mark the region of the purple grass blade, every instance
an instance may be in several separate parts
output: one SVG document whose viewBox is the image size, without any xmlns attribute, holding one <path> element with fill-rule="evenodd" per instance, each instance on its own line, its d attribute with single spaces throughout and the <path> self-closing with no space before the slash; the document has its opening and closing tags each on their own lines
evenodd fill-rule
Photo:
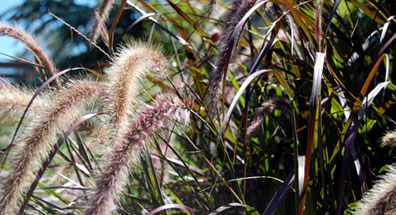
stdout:
<svg viewBox="0 0 396 215">
<path fill-rule="evenodd" d="M 390 59 L 388 54 L 385 54 L 385 72 L 386 70 L 385 76 L 385 80 L 383 81 L 388 82 L 390 69 L 389 64 L 390 66 Z M 384 90 L 382 94 L 381 102 L 384 102 L 384 98 L 385 94 L 386 91 Z"/>
<path fill-rule="evenodd" d="M 357 152 L 357 149 L 356 144 L 352 144 L 351 153 L 352 157 L 355 167 L 359 179 L 360 185 L 360 189 L 362 194 L 366 192 L 367 188 L 367 186 L 366 177 L 362 167 L 361 161 L 362 159 Z"/>
<path fill-rule="evenodd" d="M 378 58 L 382 55 L 385 50 L 396 38 L 396 34 L 394 34 L 384 45 L 380 50 L 377 55 L 377 59 Z"/>
<path fill-rule="evenodd" d="M 272 70 L 260 70 L 252 74 L 244 81 L 234 98 L 228 110 L 222 123 L 221 129 L 220 130 L 218 134 L 217 140 L 216 142 L 218 143 L 223 134 L 224 131 L 227 126 L 230 119 L 233 111 L 239 100 L 242 94 L 249 85 L 253 79 L 265 73 L 267 73 L 271 71 Z"/>
<path fill-rule="evenodd" d="M 316 7 L 315 24 L 315 30 L 314 28 L 315 35 L 315 39 L 316 39 L 318 44 L 319 44 L 321 35 L 321 30 L 322 32 L 321 25 L 321 13 L 322 1 L 318 0 L 316 2 Z"/>
<path fill-rule="evenodd" d="M 52 189 L 63 189 L 78 190 L 90 190 L 90 188 L 84 187 L 78 187 L 62 186 L 52 186 L 48 187 L 45 187 L 37 188 L 41 190 Z"/>
<path fill-rule="evenodd" d="M 384 39 L 389 26 L 390 22 L 395 16 L 390 16 L 387 20 L 387 21 L 384 25 L 381 33 L 380 42 L 381 43 L 383 42 L 383 38 Z"/>
<path fill-rule="evenodd" d="M 346 120 L 348 120 L 350 116 L 351 111 L 348 105 L 347 106 L 347 102 L 345 98 L 346 98 L 344 92 L 341 87 L 340 87 L 338 83 L 337 84 L 338 86 L 334 88 L 337 94 L 338 94 L 338 98 L 342 107 L 344 111 L 344 115 Z"/>
<path fill-rule="evenodd" d="M 275 38 L 271 38 L 268 42 L 265 47 L 264 46 L 265 44 L 264 42 L 262 46 L 263 48 L 262 48 L 258 56 L 255 58 L 249 71 L 249 75 L 255 72 L 256 71 L 264 56 L 266 56 L 271 47 L 275 44 L 274 39 L 275 41 Z M 248 85 L 248 86 L 244 97 L 245 101 L 248 101 L 250 98 L 251 93 L 250 92 L 250 88 L 251 84 Z M 249 107 L 249 104 L 250 103 L 246 102 L 245 107 L 245 112 L 246 114 Z M 257 80 L 254 86 L 255 87 L 257 83 Z"/>
<path fill-rule="evenodd" d="M 337 198 L 337 214 L 339 215 L 341 214 L 342 204 L 345 188 L 345 182 L 349 165 L 349 156 L 355 146 L 355 140 L 361 120 L 362 120 L 367 108 L 372 102 L 379 92 L 386 87 L 389 82 L 382 82 L 377 85 L 368 95 L 363 101 L 362 105 L 361 105 L 356 117 L 353 122 L 347 134 L 347 139 L 345 143 L 345 150 L 341 165 L 341 172 L 339 180 L 339 186 Z M 360 174 L 362 170 L 359 162 L 360 167 L 356 167 L 357 169 L 357 173 Z M 361 184 L 361 187 L 366 186 L 363 184 Z"/>
<path fill-rule="evenodd" d="M 63 214 L 67 214 L 67 212 L 66 211 L 62 211 L 64 210 L 60 207 L 56 206 L 56 205 L 49 202 L 37 196 L 33 195 L 32 197 L 37 200 L 46 204 L 50 207 L 56 209 L 57 211 L 62 213 Z"/>
<path fill-rule="evenodd" d="M 309 118 L 308 125 L 308 137 L 306 149 L 305 171 L 304 183 L 302 191 L 302 196 L 300 208 L 300 214 L 302 214 L 304 208 L 306 196 L 306 191 L 308 184 L 310 169 L 312 154 L 312 149 L 315 137 L 316 116 L 320 108 L 319 104 L 320 100 L 320 91 L 322 76 L 324 65 L 325 53 L 317 52 L 316 54 L 314 70 L 313 77 L 313 84 L 311 93 Z"/>
<path fill-rule="evenodd" d="M 299 155 L 298 158 L 298 185 L 299 196 L 301 200 L 302 195 L 303 191 L 302 193 L 304 183 L 305 171 L 305 155 Z"/>
<path fill-rule="evenodd" d="M 263 215 L 271 215 L 275 213 L 280 204 L 284 199 L 290 190 L 290 189 L 294 183 L 295 177 L 294 171 L 292 171 L 286 178 L 283 183 L 273 197 L 267 207 L 263 213 Z"/>
<path fill-rule="evenodd" d="M 338 7 L 341 2 L 341 0 L 337 0 L 337 1 L 334 6 L 329 17 L 329 21 L 328 22 L 325 30 L 324 33 L 321 43 L 322 48 L 324 44 L 324 40 L 325 40 L 330 26 L 333 18 L 335 14 L 337 11 Z"/>
</svg>

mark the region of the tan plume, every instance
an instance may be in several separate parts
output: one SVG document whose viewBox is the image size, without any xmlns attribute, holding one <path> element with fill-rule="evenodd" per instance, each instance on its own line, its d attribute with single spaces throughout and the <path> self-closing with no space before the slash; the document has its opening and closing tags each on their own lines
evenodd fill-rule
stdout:
<svg viewBox="0 0 396 215">
<path fill-rule="evenodd" d="M 0 215 L 8 215 L 14 212 L 22 193 L 25 189 L 26 183 L 33 178 L 35 172 L 37 172 L 41 162 L 52 148 L 52 139 L 58 134 L 66 129 L 75 121 L 80 117 L 85 105 L 95 101 L 105 93 L 104 87 L 100 86 L 97 82 L 91 81 L 79 81 L 71 83 L 69 87 L 56 93 L 51 98 L 51 102 L 45 110 L 35 118 L 31 122 L 25 130 L 23 135 L 17 139 L 17 143 L 13 149 L 13 162 L 8 176 L 1 184 L 2 195 L 0 201 Z"/>
</svg>

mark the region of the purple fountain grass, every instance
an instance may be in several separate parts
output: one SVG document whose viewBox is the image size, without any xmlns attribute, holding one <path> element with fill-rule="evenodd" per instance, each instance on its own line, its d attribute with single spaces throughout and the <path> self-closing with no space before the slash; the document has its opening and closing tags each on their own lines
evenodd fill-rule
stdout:
<svg viewBox="0 0 396 215">
<path fill-rule="evenodd" d="M 25 110 L 27 106 L 34 94 L 32 90 L 24 88 L 14 87 L 16 86 L 9 86 L 5 85 L 0 87 L 0 117 L 5 116 L 13 118 L 20 118 Z M 30 107 L 29 111 L 27 112 L 28 116 L 34 116 L 40 113 L 43 109 L 47 109 L 46 108 L 48 101 L 45 96 L 37 97 Z"/>
<path fill-rule="evenodd" d="M 34 38 L 33 36 L 28 33 L 13 26 L 6 24 L 0 22 L 0 36 L 8 36 L 20 41 L 20 42 L 24 43 L 29 50 L 33 53 L 35 57 L 39 60 L 40 64 L 44 66 L 51 76 L 53 76 L 57 71 L 50 57 L 46 54 L 44 50 Z M 56 78 L 55 82 L 58 88 L 61 89 L 61 85 L 60 81 Z"/>
<path fill-rule="evenodd" d="M 91 31 L 90 38 L 92 40 L 95 44 L 101 31 L 101 27 L 105 25 L 106 20 L 107 20 L 111 9 L 113 4 L 114 4 L 115 0 L 102 0 L 101 2 L 95 11 L 95 15 L 94 16 L 95 18 L 95 22 L 93 26 Z"/>
<path fill-rule="evenodd" d="M 363 199 L 359 203 L 359 210 L 357 214 L 362 215 L 372 215 L 376 214 L 380 215 L 381 214 L 390 215 L 396 213 L 396 166 L 394 163 L 389 169 L 387 174 L 380 179 L 370 191 L 364 195 Z"/>
<path fill-rule="evenodd" d="M 13 214 L 28 181 L 34 179 L 34 173 L 37 172 L 43 158 L 48 154 L 52 147 L 54 137 L 68 128 L 80 117 L 85 106 L 93 103 L 104 97 L 105 89 L 98 82 L 90 81 L 76 81 L 70 83 L 68 87 L 55 93 L 51 98 L 51 102 L 46 109 L 41 112 L 37 117 L 32 120 L 25 130 L 23 135 L 18 138 L 14 148 L 12 148 L 13 158 L 9 174 L 1 184 L 2 195 L 0 201 L 0 215 L 6 215 Z"/>
<path fill-rule="evenodd" d="M 156 48 L 149 44 L 136 42 L 124 46 L 118 51 L 111 67 L 107 68 L 105 72 L 108 78 L 107 97 L 105 104 L 106 111 L 108 112 L 109 118 L 106 130 L 105 144 L 114 147 L 122 144 L 126 140 L 125 138 L 130 127 L 129 112 L 133 109 L 133 104 L 136 100 L 136 95 L 138 91 L 138 80 L 147 71 L 152 70 L 157 76 L 166 77 L 166 70 L 168 66 L 166 59 L 158 48 Z M 86 214 L 106 214 L 101 212 L 109 207 L 100 206 L 100 204 L 96 210 L 95 207 L 97 206 L 95 202 L 90 201 L 89 205 L 92 206 Z M 106 210 L 108 215 L 110 212 Z"/>
<path fill-rule="evenodd" d="M 153 106 L 148 106 L 138 115 L 136 117 L 131 124 L 129 131 L 123 141 L 112 146 L 112 149 L 107 156 L 101 172 L 99 172 L 96 178 L 96 186 L 89 195 L 88 208 L 85 214 L 94 215 L 107 215 L 116 210 L 117 201 L 127 180 L 129 171 L 130 170 L 129 165 L 132 161 L 136 162 L 141 149 L 147 147 L 147 141 L 154 131 L 158 131 L 158 129 L 163 127 L 164 120 L 170 119 L 181 120 L 179 119 L 188 120 L 188 113 L 184 107 L 186 107 L 186 103 L 182 102 L 174 95 L 160 97 Z"/>
<path fill-rule="evenodd" d="M 208 87 L 209 97 L 209 108 L 212 112 L 216 110 L 216 107 L 219 100 L 220 94 L 219 90 L 221 87 L 221 81 L 225 74 L 228 68 L 229 61 L 232 56 L 232 49 L 234 49 L 234 46 L 230 47 L 230 42 L 235 28 L 238 23 L 251 7 L 255 4 L 256 0 L 245 0 L 247 1 L 239 0 L 233 0 L 231 4 L 230 10 L 227 16 L 225 26 L 219 42 L 220 47 L 220 51 L 219 58 L 216 64 L 216 68 L 212 77 L 211 78 L 210 83 Z"/>
</svg>

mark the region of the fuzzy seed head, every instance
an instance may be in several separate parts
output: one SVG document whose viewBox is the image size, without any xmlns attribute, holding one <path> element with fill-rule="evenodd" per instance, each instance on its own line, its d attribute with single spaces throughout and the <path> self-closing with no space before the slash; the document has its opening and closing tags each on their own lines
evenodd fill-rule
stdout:
<svg viewBox="0 0 396 215">
<path fill-rule="evenodd" d="M 35 39 L 33 36 L 28 33 L 13 26 L 6 24 L 0 22 L 0 36 L 8 36 L 13 38 L 25 44 L 26 46 L 35 56 L 46 69 L 50 74 L 51 76 L 55 74 L 57 72 L 55 67 L 51 59 L 46 53 L 44 50 Z M 55 79 L 56 83 L 59 89 L 61 88 L 61 85 L 58 79 Z"/>
<path fill-rule="evenodd" d="M 129 126 L 128 117 L 135 101 L 138 90 L 138 80 L 149 70 L 153 71 L 155 75 L 162 77 L 166 74 L 167 63 L 166 59 L 158 49 L 148 44 L 138 42 L 126 45 L 119 50 L 113 62 L 112 66 L 105 70 L 106 75 L 109 81 L 107 85 L 107 93 L 108 97 L 106 101 L 107 112 L 109 113 L 108 138 L 106 143 L 112 145 L 122 140 L 125 135 L 122 131 L 126 131 Z"/>
<path fill-rule="evenodd" d="M 28 104 L 32 98 L 34 94 L 32 90 L 24 88 L 20 88 L 12 86 L 8 86 L 4 85 L 5 86 L 0 86 L 0 118 L 4 116 L 13 118 L 18 119 L 22 116 Z M 31 105 L 27 113 L 27 116 L 34 116 L 46 108 L 48 101 L 45 96 L 38 96 Z"/>
<path fill-rule="evenodd" d="M 228 65 L 232 56 L 232 53 L 235 45 L 231 47 L 230 42 L 232 38 L 232 35 L 238 23 L 249 10 L 255 4 L 256 0 L 249 0 L 245 1 L 237 0 L 233 0 L 231 3 L 231 7 L 227 17 L 226 24 L 224 28 L 223 32 L 219 41 L 220 47 L 220 51 L 219 58 L 216 64 L 216 68 L 212 77 L 211 78 L 209 86 L 209 108 L 213 113 L 216 109 L 220 96 L 219 90 L 222 86 L 221 81 L 228 69 Z"/>
<path fill-rule="evenodd" d="M 99 35 L 100 31 L 100 30 L 104 25 L 105 27 L 105 22 L 107 21 L 110 11 L 115 1 L 116 0 L 102 0 L 95 11 L 95 22 L 92 28 L 90 36 L 91 41 L 95 43 Z"/>
<path fill-rule="evenodd" d="M 104 87 L 95 82 L 89 81 L 79 81 L 74 83 L 68 88 L 55 93 L 51 98 L 52 103 L 48 104 L 48 108 L 44 110 L 35 117 L 27 127 L 22 135 L 18 137 L 15 146 L 12 150 L 13 156 L 12 166 L 8 176 L 1 183 L 1 188 L 2 194 L 0 197 L 0 215 L 8 215 L 14 213 L 20 198 L 26 187 L 28 181 L 34 179 L 34 174 L 38 171 L 37 167 L 40 167 L 42 161 L 52 148 L 56 134 L 59 134 L 68 128 L 80 117 L 85 106 L 103 97 L 105 92 Z"/>
<path fill-rule="evenodd" d="M 370 215 L 383 214 L 388 215 L 395 214 L 396 210 L 396 165 L 392 165 L 389 169 L 387 174 L 382 177 L 374 186 L 369 192 L 365 194 L 363 198 L 359 204 L 359 210 L 356 214 L 363 215 Z"/>
<path fill-rule="evenodd" d="M 131 161 L 137 162 L 137 158 L 141 150 L 147 146 L 146 142 L 153 133 L 155 131 L 163 126 L 164 120 L 179 118 L 188 118 L 183 108 L 186 105 L 174 96 L 162 97 L 157 100 L 153 106 L 148 106 L 142 111 L 136 117 L 131 123 L 130 128 L 125 137 L 123 142 L 113 145 L 112 149 L 108 155 L 103 169 L 98 175 L 96 179 L 96 186 L 89 195 L 88 209 L 84 214 L 95 215 L 106 215 L 111 213 L 116 210 L 117 201 L 126 182 L 130 168 L 129 167 Z"/>
<path fill-rule="evenodd" d="M 385 135 L 382 139 L 382 143 L 386 146 L 392 147 L 392 148 L 396 147 L 396 130 L 391 132 L 390 132 Z"/>
</svg>

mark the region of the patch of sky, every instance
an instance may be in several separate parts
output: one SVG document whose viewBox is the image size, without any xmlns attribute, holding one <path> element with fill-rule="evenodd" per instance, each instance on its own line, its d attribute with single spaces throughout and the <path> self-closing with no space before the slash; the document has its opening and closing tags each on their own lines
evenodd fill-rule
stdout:
<svg viewBox="0 0 396 215">
<path fill-rule="evenodd" d="M 12 56 L 17 56 L 22 53 L 26 50 L 25 46 L 20 42 L 12 38 L 4 36 L 0 36 L 0 62 L 9 61 L 13 59 L 2 54 L 3 53 Z M 53 17 L 49 15 L 44 15 L 40 21 L 35 22 L 28 25 L 25 23 L 19 23 L 19 27 L 31 33 L 34 30 Z M 2 0 L 0 10 L 0 15 L 4 13 L 8 10 L 23 3 L 25 0 Z M 75 3 L 81 5 L 85 5 L 89 7 L 95 7 L 98 1 L 90 0 L 74 0 Z M 72 47 L 72 54 L 76 54 L 86 50 L 86 47 L 82 46 Z M 1 17 L 0 22 L 15 24 L 8 18 L 13 14 L 7 14 L 7 16 Z M 46 31 L 54 28 L 52 27 L 58 26 L 63 24 L 59 22 L 53 22 L 50 26 L 46 26 Z M 41 44 L 45 46 L 44 41 L 45 43 L 45 38 L 39 38 L 38 39 Z M 32 60 L 34 55 L 24 56 L 28 60 Z M 79 28 L 80 32 L 85 32 L 88 30 Z"/>
<path fill-rule="evenodd" d="M 8 37 L 2 36 L 1 35 L 0 40 L 0 61 L 8 61 L 13 59 L 5 56 L 1 53 L 4 53 L 8 55 L 15 56 L 17 52 L 18 53 L 24 50 L 24 45 L 14 39 Z M 20 4 L 24 1 L 22 0 L 15 0 L 9 1 L 11 0 L 6 0 L 1 2 L 0 13 L 1 14 L 5 13 L 7 10 Z M 4 18 L 0 20 L 0 22 L 11 22 Z"/>
</svg>

